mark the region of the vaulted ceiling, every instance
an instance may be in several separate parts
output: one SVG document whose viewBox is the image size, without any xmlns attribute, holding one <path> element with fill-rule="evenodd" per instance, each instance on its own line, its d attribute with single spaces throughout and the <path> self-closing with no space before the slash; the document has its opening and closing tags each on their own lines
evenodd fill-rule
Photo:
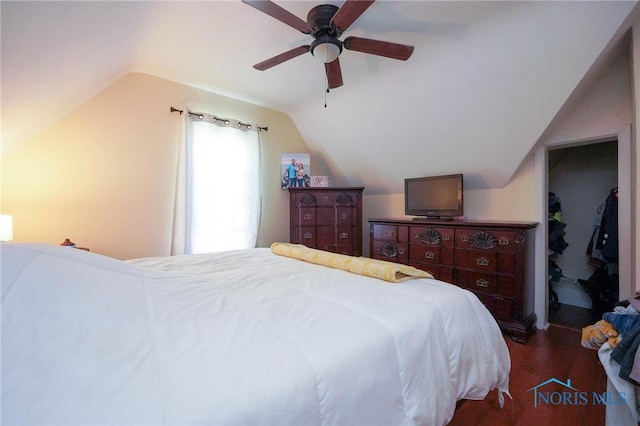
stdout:
<svg viewBox="0 0 640 426">
<path fill-rule="evenodd" d="M 340 57 L 344 86 L 325 92 L 324 65 L 308 53 L 265 71 L 254 70 L 252 65 L 297 46 L 309 44 L 311 38 L 237 0 L 231 1 L 65 2 L 1 1 L 2 87 L 2 141 L 4 154 L 33 138 L 127 72 L 146 73 L 285 112 L 291 116 L 314 156 L 318 156 L 346 184 L 367 186 L 369 193 L 400 192 L 404 177 L 464 172 L 466 187 L 500 187 L 506 184 L 536 141 L 616 33 L 637 2 L 617 1 L 376 1 L 342 36 L 359 36 L 416 46 L 413 55 L 407 62 L 345 50 Z M 306 21 L 306 13 L 320 1 L 276 1 L 279 5 Z M 340 1 L 326 1 L 340 7 Z"/>
</svg>

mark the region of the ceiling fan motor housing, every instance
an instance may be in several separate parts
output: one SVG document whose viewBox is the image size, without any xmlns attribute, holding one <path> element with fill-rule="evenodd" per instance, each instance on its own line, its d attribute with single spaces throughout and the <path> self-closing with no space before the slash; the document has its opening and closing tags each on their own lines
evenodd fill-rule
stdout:
<svg viewBox="0 0 640 426">
<path fill-rule="evenodd" d="M 331 25 L 331 20 L 339 8 L 333 5 L 325 4 L 323 5 L 318 5 L 310 10 L 307 16 L 307 22 L 313 30 L 313 37 L 318 38 L 324 36 L 332 36 L 338 38 L 342 33 Z"/>
<path fill-rule="evenodd" d="M 341 54 L 342 50 L 342 43 L 337 39 L 341 35 L 341 31 L 331 25 L 331 20 L 339 8 L 333 5 L 326 4 L 317 6 L 310 10 L 307 17 L 307 22 L 313 30 L 312 36 L 316 39 L 310 44 L 310 50 L 313 56 L 319 59 L 323 62 L 327 63 L 331 62 Z"/>
</svg>

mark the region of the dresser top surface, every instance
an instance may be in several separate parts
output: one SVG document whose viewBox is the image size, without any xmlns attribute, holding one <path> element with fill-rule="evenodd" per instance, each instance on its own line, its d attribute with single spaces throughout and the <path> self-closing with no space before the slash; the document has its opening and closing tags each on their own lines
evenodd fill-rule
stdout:
<svg viewBox="0 0 640 426">
<path fill-rule="evenodd" d="M 400 218 L 368 218 L 369 222 L 394 224 L 419 226 L 426 225 L 434 226 L 467 227 L 481 227 L 504 228 L 534 228 L 539 224 L 536 222 L 512 221 L 501 221 L 485 220 L 481 221 L 473 220 L 446 220 L 424 219 Z"/>
<path fill-rule="evenodd" d="M 319 191 L 363 191 L 365 187 L 310 187 L 300 188 L 293 187 L 287 189 L 292 192 Z"/>
</svg>

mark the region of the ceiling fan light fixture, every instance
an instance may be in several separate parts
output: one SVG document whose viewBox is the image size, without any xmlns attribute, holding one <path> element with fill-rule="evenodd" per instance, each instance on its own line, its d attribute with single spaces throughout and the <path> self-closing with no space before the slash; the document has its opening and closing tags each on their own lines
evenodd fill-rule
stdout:
<svg viewBox="0 0 640 426">
<path fill-rule="evenodd" d="M 338 58 L 342 51 L 342 43 L 334 37 L 328 36 L 318 37 L 311 45 L 310 49 L 313 56 L 324 63 L 329 63 Z"/>
</svg>

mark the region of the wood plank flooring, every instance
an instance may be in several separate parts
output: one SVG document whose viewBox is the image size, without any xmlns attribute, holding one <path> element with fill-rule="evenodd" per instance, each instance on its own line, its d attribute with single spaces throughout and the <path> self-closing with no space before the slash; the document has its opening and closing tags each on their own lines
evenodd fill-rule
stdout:
<svg viewBox="0 0 640 426">
<path fill-rule="evenodd" d="M 602 318 L 601 315 L 599 317 L 589 309 L 574 306 L 565 304 L 557 304 L 549 308 L 548 320 L 550 324 L 561 325 L 579 330 L 589 325 L 593 324 Z"/>
<path fill-rule="evenodd" d="M 580 345 L 581 334 L 579 330 L 552 325 L 548 330 L 538 330 L 526 346 L 513 342 L 507 337 L 506 341 L 510 352 L 512 363 L 510 378 L 510 392 L 512 399 L 505 397 L 505 407 L 500 408 L 496 391 L 490 393 L 484 401 L 466 401 L 456 412 L 450 425 L 455 426 L 484 425 L 533 425 L 537 426 L 556 425 L 569 425 L 600 426 L 605 424 L 605 405 L 591 403 L 591 393 L 596 392 L 600 395 L 606 391 L 606 376 L 598 358 L 596 351 L 584 348 Z M 579 391 L 588 392 L 590 399 L 588 404 L 578 405 L 564 405 L 540 404 L 534 407 L 534 392 L 528 390 L 552 378 L 565 382 L 570 378 L 573 387 Z M 545 389 L 549 392 L 562 392 L 567 389 L 553 382 Z"/>
</svg>

